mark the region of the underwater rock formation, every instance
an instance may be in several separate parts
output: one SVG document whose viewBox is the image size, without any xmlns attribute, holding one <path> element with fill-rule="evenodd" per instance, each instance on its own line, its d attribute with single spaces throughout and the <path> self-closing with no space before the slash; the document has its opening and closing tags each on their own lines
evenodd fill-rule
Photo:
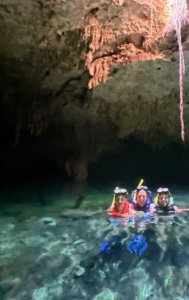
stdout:
<svg viewBox="0 0 189 300">
<path fill-rule="evenodd" d="M 157 226 L 153 225 L 142 232 L 148 241 L 148 249 L 140 256 L 135 253 L 130 253 L 125 246 L 138 229 L 128 226 L 113 228 L 104 217 L 102 212 L 92 211 L 75 211 L 73 218 L 70 210 L 63 212 L 60 218 L 56 212 L 60 209 L 58 205 L 54 214 L 42 212 L 42 218 L 33 216 L 32 207 L 29 214 L 25 210 L 25 219 L 20 221 L 18 217 L 1 217 L 0 223 L 1 227 L 0 236 L 1 240 L 0 259 L 1 272 L 0 277 L 0 295 L 3 300 L 14 299 L 30 299 L 34 300 L 45 299 L 94 299 L 108 299 L 123 300 L 126 296 L 135 300 L 164 299 L 175 297 L 175 299 L 187 299 L 189 282 L 188 275 L 188 263 L 189 259 L 188 246 L 188 222 L 182 222 L 182 227 L 168 226 L 170 232 L 166 232 L 165 249 L 163 260 L 159 260 L 162 250 L 156 239 Z M 112 246 L 112 251 L 107 254 L 98 254 L 98 249 L 103 240 L 111 236 L 120 230 L 124 231 L 124 237 Z M 179 243 L 175 240 L 176 235 L 181 239 Z"/>
</svg>

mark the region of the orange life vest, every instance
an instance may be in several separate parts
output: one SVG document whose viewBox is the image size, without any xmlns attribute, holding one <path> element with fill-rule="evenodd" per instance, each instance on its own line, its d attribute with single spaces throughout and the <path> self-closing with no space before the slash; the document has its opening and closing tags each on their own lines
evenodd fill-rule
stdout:
<svg viewBox="0 0 189 300">
<path fill-rule="evenodd" d="M 109 214 L 110 212 L 113 217 L 123 217 L 120 215 L 124 214 L 129 213 L 129 204 L 127 203 L 125 203 L 123 208 L 123 212 L 121 213 L 118 211 L 116 206 L 115 205 L 110 207 L 108 210 Z"/>
</svg>

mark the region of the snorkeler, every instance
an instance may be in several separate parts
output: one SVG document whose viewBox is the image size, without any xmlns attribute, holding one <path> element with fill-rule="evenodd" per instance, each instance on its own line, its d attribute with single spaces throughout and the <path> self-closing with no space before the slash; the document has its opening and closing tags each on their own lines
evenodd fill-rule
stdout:
<svg viewBox="0 0 189 300">
<path fill-rule="evenodd" d="M 131 197 L 132 203 L 130 204 L 130 208 L 136 211 L 140 211 L 145 213 L 148 212 L 153 212 L 155 207 L 155 206 L 152 201 L 152 194 L 149 190 L 147 186 L 138 186 L 136 190 L 132 191 L 132 193 Z"/>
<path fill-rule="evenodd" d="M 121 217 L 123 218 L 127 216 L 129 212 L 128 194 L 127 190 L 123 188 L 117 188 L 114 190 L 114 194 L 113 201 L 111 207 L 107 210 L 109 215 L 115 217 Z"/>
<path fill-rule="evenodd" d="M 159 215 L 168 215 L 178 213 L 178 212 L 189 211 L 189 209 L 185 208 L 181 209 L 174 205 L 173 202 L 173 197 L 171 197 L 171 194 L 168 188 L 161 188 L 161 187 L 157 189 L 157 195 L 155 199 L 154 198 L 155 205 L 156 203 L 155 212 Z"/>
</svg>

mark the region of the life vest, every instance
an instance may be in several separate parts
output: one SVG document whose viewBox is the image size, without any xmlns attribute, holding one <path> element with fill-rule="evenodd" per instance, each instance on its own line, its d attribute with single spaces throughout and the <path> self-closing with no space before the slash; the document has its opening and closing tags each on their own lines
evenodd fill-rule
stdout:
<svg viewBox="0 0 189 300">
<path fill-rule="evenodd" d="M 121 213 L 118 211 L 116 206 L 115 205 L 110 207 L 108 210 L 109 214 L 110 212 L 113 217 L 121 217 L 121 214 L 124 214 L 129 213 L 129 204 L 127 203 L 125 203 L 123 208 L 123 212 Z"/>
<path fill-rule="evenodd" d="M 171 205 L 165 206 L 165 207 L 157 205 L 155 208 L 156 208 L 156 214 L 161 215 L 167 215 L 174 214 L 176 213 L 174 207 L 174 206 L 172 203 Z"/>
<path fill-rule="evenodd" d="M 135 198 L 136 192 L 136 190 L 132 191 L 131 197 L 132 203 L 134 207 L 134 210 L 138 211 L 149 212 L 150 210 L 150 206 L 152 203 L 152 193 L 151 191 L 147 191 L 147 195 L 148 195 L 145 205 L 142 207 L 140 206 Z"/>
</svg>

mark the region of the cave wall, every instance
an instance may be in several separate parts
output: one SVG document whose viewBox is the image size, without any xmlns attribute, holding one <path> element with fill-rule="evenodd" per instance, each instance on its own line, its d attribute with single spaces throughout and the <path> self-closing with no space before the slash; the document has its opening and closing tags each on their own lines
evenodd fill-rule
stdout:
<svg viewBox="0 0 189 300">
<path fill-rule="evenodd" d="M 118 141 L 131 136 L 148 144 L 155 148 L 160 148 L 171 142 L 181 142 L 179 113 L 179 65 L 177 40 L 174 33 L 162 38 L 168 16 L 167 5 L 166 1 L 155 2 L 153 19 L 151 19 L 151 8 L 148 3 L 144 4 L 133 0 L 118 1 L 104 0 L 89 1 L 39 0 L 16 1 L 10 0 L 0 0 L 0 37 L 1 41 L 0 54 L 0 82 L 2 115 L 1 122 L 1 132 L 9 132 L 12 143 L 16 146 L 28 136 L 45 137 L 52 146 L 49 155 L 59 161 L 60 165 L 66 165 L 67 172 L 76 176 L 80 167 L 86 173 L 87 165 L 97 160 L 100 154 L 118 147 Z M 189 138 L 189 115 L 188 110 L 189 92 L 188 88 L 189 68 L 189 51 L 188 26 L 182 28 L 182 39 L 186 68 L 186 73 L 184 77 L 184 113 L 186 137 L 187 142 Z"/>
</svg>

